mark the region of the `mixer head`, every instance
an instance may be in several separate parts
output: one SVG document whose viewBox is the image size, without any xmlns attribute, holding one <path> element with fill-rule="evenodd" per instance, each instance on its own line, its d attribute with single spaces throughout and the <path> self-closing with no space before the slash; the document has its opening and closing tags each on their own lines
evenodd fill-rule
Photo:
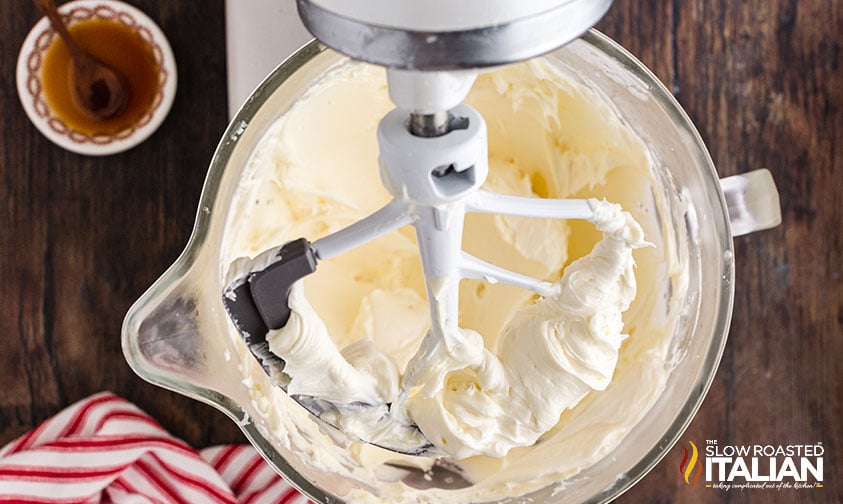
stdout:
<svg viewBox="0 0 843 504">
<path fill-rule="evenodd" d="M 355 59 L 386 67 L 390 97 L 397 108 L 384 117 L 378 129 L 381 180 L 394 198 L 386 206 L 353 225 L 312 242 L 302 238 L 267 251 L 255 258 L 241 260 L 232 266 L 223 298 L 229 316 L 249 348 L 276 385 L 289 390 L 288 361 L 270 351 L 267 335 L 286 326 L 292 310 L 287 301 L 296 282 L 315 271 L 316 265 L 403 226 L 412 225 L 416 229 L 431 311 L 431 328 L 423 351 L 411 360 L 403 376 L 403 395 L 418 385 L 418 371 L 437 355 L 456 355 L 477 350 L 463 340 L 458 324 L 459 280 L 466 278 L 508 283 L 547 297 L 556 294 L 559 286 L 497 267 L 461 251 L 464 214 L 473 212 L 562 219 L 593 219 L 593 208 L 586 200 L 561 200 L 506 196 L 479 190 L 488 175 L 486 125 L 479 113 L 462 103 L 474 82 L 478 69 L 525 60 L 556 49 L 581 35 L 605 13 L 612 0 L 535 0 L 527 3 L 508 0 L 437 0 L 417 1 L 375 0 L 297 0 L 299 12 L 306 27 L 324 44 Z M 434 456 L 444 454 L 391 402 L 360 400 L 342 402 L 306 393 L 295 393 L 290 396 L 330 428 L 335 428 L 352 438 L 404 454 Z"/>
<path fill-rule="evenodd" d="M 564 45 L 580 36 L 597 22 L 609 8 L 612 0 L 532 0 L 528 1 L 496 0 L 420 0 L 415 1 L 377 0 L 297 0 L 300 17 L 310 32 L 325 45 L 354 59 L 394 69 L 428 71 L 472 69 L 503 65 L 529 59 L 544 54 Z"/>
</svg>

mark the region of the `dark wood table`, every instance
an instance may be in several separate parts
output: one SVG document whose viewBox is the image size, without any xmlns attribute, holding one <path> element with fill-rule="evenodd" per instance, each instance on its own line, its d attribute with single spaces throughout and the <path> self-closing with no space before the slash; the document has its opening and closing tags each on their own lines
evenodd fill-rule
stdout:
<svg viewBox="0 0 843 504">
<path fill-rule="evenodd" d="M 685 485 L 678 472 L 683 450 L 678 446 L 639 484 L 619 500 L 626 502 L 843 502 L 843 284 L 840 280 L 843 227 L 843 104 L 843 2 L 836 0 L 678 0 L 646 1 L 618 0 L 599 27 L 644 61 L 674 93 L 696 123 L 722 176 L 764 167 L 771 170 L 779 186 L 784 221 L 780 228 L 736 239 L 736 302 L 730 337 L 717 377 L 701 409 L 681 441 L 714 439 L 733 444 L 823 444 L 826 450 L 823 489 L 720 491 Z M 39 16 L 30 1 L 6 0 L 0 3 L 0 107 L 0 337 L 4 342 L 0 356 L 0 445 L 14 439 L 69 404 L 98 391 L 111 390 L 141 406 L 174 434 L 196 447 L 245 441 L 233 423 L 211 408 L 142 382 L 126 365 L 120 347 L 120 324 L 131 303 L 173 262 L 188 239 L 206 168 L 227 121 L 223 1 L 132 0 L 155 20 L 169 37 L 178 63 L 178 94 L 168 118 L 150 139 L 128 152 L 103 158 L 84 157 L 61 150 L 36 131 L 18 101 L 14 79 L 17 50 Z"/>
</svg>

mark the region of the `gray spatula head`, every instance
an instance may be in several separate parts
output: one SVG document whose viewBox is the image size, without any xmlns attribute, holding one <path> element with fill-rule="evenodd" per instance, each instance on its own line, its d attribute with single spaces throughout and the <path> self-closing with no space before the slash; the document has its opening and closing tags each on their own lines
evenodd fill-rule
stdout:
<svg viewBox="0 0 843 504">
<path fill-rule="evenodd" d="M 238 263 L 239 276 L 223 290 L 223 303 L 230 318 L 250 350 L 267 373 L 274 377 L 275 372 L 283 372 L 284 361 L 270 351 L 266 337 L 269 331 L 282 328 L 288 320 L 291 312 L 288 303 L 289 292 L 294 283 L 315 271 L 317 262 L 314 251 L 306 239 L 302 238 L 286 244 L 274 251 L 262 254 L 248 264 Z M 281 385 L 286 390 L 288 380 Z"/>
<path fill-rule="evenodd" d="M 264 253 L 249 261 L 238 261 L 234 278 L 224 289 L 222 299 L 226 310 L 235 327 L 251 352 L 274 384 L 286 391 L 291 378 L 284 373 L 285 361 L 271 351 L 267 339 L 268 331 L 282 328 L 288 321 L 291 313 L 288 303 L 289 294 L 293 284 L 316 270 L 317 254 L 309 242 L 301 238 Z M 346 415 L 358 414 L 363 410 L 384 412 L 376 422 L 397 422 L 389 414 L 390 404 L 365 404 L 357 403 L 340 405 L 315 397 L 304 395 L 289 396 L 322 421 L 322 425 L 334 429 L 347 439 L 347 434 L 337 428 L 338 419 Z M 439 454 L 436 448 L 423 436 L 415 425 L 399 426 L 414 431 L 409 445 L 406 437 L 379 440 L 375 443 L 368 440 L 362 440 L 383 448 L 403 454 L 422 456 L 434 456 Z"/>
</svg>

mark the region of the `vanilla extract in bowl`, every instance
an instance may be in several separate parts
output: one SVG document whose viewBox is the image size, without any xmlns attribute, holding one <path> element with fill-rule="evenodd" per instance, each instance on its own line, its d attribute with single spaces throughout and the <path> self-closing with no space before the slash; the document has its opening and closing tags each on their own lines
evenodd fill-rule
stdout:
<svg viewBox="0 0 843 504">
<path fill-rule="evenodd" d="M 141 122 L 152 108 L 160 87 L 160 70 L 151 45 L 134 29 L 116 20 L 94 18 L 70 24 L 68 30 L 77 43 L 94 57 L 123 75 L 128 89 L 128 100 L 121 112 L 107 119 L 95 118 L 83 111 L 73 99 L 71 74 L 73 62 L 70 51 L 64 41 L 57 36 L 45 52 L 40 77 L 43 92 L 51 110 L 68 128 L 89 136 L 113 136 Z"/>
</svg>

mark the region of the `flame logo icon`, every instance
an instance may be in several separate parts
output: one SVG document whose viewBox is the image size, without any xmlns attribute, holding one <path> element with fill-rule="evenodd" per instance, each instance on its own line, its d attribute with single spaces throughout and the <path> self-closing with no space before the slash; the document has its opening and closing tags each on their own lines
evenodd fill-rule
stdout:
<svg viewBox="0 0 843 504">
<path fill-rule="evenodd" d="M 685 483 L 689 485 L 697 485 L 702 473 L 702 465 L 699 459 L 699 452 L 697 447 L 692 441 L 688 441 L 691 448 L 690 455 L 687 447 L 683 447 L 684 455 L 682 460 L 679 465 L 679 469 L 680 473 L 683 477 Z"/>
</svg>

